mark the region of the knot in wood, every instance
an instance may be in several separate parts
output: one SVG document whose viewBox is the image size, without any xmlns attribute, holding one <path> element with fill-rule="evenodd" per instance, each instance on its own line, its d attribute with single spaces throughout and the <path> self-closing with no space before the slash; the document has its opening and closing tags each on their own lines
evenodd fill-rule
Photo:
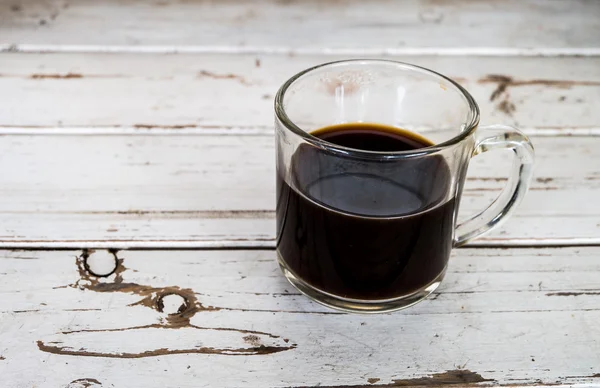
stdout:
<svg viewBox="0 0 600 388">
<path fill-rule="evenodd" d="M 115 252 L 101 250 L 103 251 L 87 251 L 87 250 L 82 253 L 83 263 L 86 271 L 90 274 L 96 277 L 108 277 L 116 272 L 119 264 L 119 261 Z"/>
<path fill-rule="evenodd" d="M 190 307 L 190 303 L 187 297 L 178 293 L 172 292 L 166 292 L 168 293 L 159 294 L 156 303 L 157 311 L 166 313 L 170 315 L 179 315 L 185 313 Z"/>
</svg>

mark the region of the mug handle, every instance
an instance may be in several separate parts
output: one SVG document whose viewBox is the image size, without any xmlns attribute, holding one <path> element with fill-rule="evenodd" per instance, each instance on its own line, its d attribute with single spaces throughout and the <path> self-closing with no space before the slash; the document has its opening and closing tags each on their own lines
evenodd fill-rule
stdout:
<svg viewBox="0 0 600 388">
<path fill-rule="evenodd" d="M 459 247 L 499 225 L 511 215 L 523 198 L 530 184 L 533 173 L 534 149 L 528 137 L 515 128 L 507 125 L 491 125 L 477 128 L 475 135 L 475 147 L 471 157 L 493 150 L 502 149 L 512 149 L 515 155 L 511 174 L 505 187 L 498 197 L 484 210 L 457 225 L 455 232 L 454 246 Z"/>
</svg>

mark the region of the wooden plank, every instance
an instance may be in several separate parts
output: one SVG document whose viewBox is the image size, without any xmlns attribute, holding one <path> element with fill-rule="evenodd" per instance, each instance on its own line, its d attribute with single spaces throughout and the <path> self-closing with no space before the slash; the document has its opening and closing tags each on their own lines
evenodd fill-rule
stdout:
<svg viewBox="0 0 600 388">
<path fill-rule="evenodd" d="M 600 330 L 596 323 L 600 317 L 600 289 L 598 283 L 600 248 L 486 249 L 456 249 L 445 281 L 433 297 L 412 308 L 397 313 L 372 316 L 345 314 L 326 309 L 298 294 L 281 276 L 272 251 L 120 251 L 114 255 L 104 251 L 93 251 L 86 260 L 92 271 L 110 271 L 118 261 L 116 272 L 100 279 L 86 271 L 81 251 L 0 251 L 0 368 L 3 382 L 11 386 L 80 386 L 84 381 L 91 386 L 131 386 L 133 381 L 146 385 L 189 387 L 195 386 L 278 387 L 319 386 L 390 386 L 480 383 L 493 386 L 556 385 L 600 386 Z"/>
<path fill-rule="evenodd" d="M 597 22 L 600 6 L 597 2 L 581 0 L 570 1 L 514 0 L 498 3 L 492 0 L 448 2 L 428 0 L 397 1 L 383 0 L 365 2 L 357 0 L 331 1 L 283 1 L 277 0 L 242 2 L 112 0 L 103 2 L 51 0 L 36 0 L 21 3 L 5 2 L 0 6 L 0 43 L 5 51 L 207 52 L 312 53 L 337 53 L 346 55 L 409 54 L 556 55 L 598 55 L 600 28 Z"/>
<path fill-rule="evenodd" d="M 0 213 L 2 217 L 0 244 L 5 247 L 181 247 L 274 246 L 274 142 L 271 136 L 247 135 L 242 136 L 204 135 L 112 135 L 61 136 L 53 135 L 14 135 L 3 137 L 0 143 Z M 600 206 L 597 200 L 600 190 L 600 137 L 534 137 L 537 153 L 536 179 L 522 206 L 506 225 L 491 235 L 477 240 L 476 244 L 513 245 L 600 244 Z M 461 215 L 465 216 L 485 207 L 505 184 L 509 154 L 497 153 L 475 158 L 471 165 L 461 207 Z"/>
<path fill-rule="evenodd" d="M 271 133 L 273 118 L 273 98 L 280 85 L 293 74 L 314 65 L 344 57 L 306 56 L 301 57 L 250 55 L 166 55 L 52 54 L 3 54 L 0 63 L 0 100 L 4 113 L 0 118 L 3 132 L 42 132 L 48 127 L 60 127 L 54 131 L 107 133 L 161 131 L 184 132 Z M 533 134 L 600 134 L 600 112 L 594 105 L 600 98 L 600 58 L 575 58 L 569 57 L 541 58 L 427 57 L 393 57 L 433 69 L 454 78 L 472 93 L 481 106 L 483 124 L 498 122 L 516 125 Z"/>
</svg>

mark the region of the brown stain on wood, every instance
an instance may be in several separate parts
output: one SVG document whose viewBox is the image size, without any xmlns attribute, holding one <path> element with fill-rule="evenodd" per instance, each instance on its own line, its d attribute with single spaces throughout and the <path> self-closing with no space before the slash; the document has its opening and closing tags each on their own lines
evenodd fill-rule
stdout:
<svg viewBox="0 0 600 388">
<path fill-rule="evenodd" d="M 260 346 L 260 337 L 257 337 L 259 336 L 252 334 L 250 334 L 243 337 L 243 340 L 253 346 Z"/>
<path fill-rule="evenodd" d="M 296 310 L 285 310 L 263 309 L 239 308 L 219 307 L 219 311 L 226 311 L 249 312 L 274 313 L 298 314 L 307 315 L 345 315 L 349 313 L 338 311 L 318 311 Z"/>
<path fill-rule="evenodd" d="M 66 387 L 68 388 L 73 387 L 81 387 L 88 388 L 92 387 L 96 385 L 102 385 L 102 383 L 96 379 L 92 378 L 81 378 L 79 379 L 74 380 Z"/>
<path fill-rule="evenodd" d="M 487 187 L 479 187 L 475 188 L 466 188 L 465 187 L 464 192 L 472 192 L 489 191 L 494 192 L 499 191 L 502 189 L 499 187 L 495 188 Z"/>
<path fill-rule="evenodd" d="M 490 101 L 494 101 L 498 97 L 505 92 L 509 84 L 513 81 L 512 77 L 505 76 L 501 75 L 495 75 L 493 74 L 479 80 L 478 79 L 478 83 L 497 83 L 498 85 L 496 89 L 492 93 L 490 96 Z"/>
<path fill-rule="evenodd" d="M 204 70 L 203 70 L 199 72 L 198 73 L 197 78 L 208 78 L 217 79 L 232 80 L 236 80 L 243 85 L 247 86 L 252 84 L 246 80 L 243 76 L 234 74 L 232 73 L 221 74 L 208 71 Z"/>
<path fill-rule="evenodd" d="M 466 384 L 472 384 L 484 382 L 493 382 L 494 380 L 484 378 L 478 373 L 467 370 L 459 369 L 451 370 L 441 373 L 434 374 L 429 377 L 425 377 L 410 379 L 393 380 L 394 384 L 393 386 L 399 387 L 404 386 L 435 386 L 458 385 L 464 386 Z"/>
<path fill-rule="evenodd" d="M 25 260 L 38 260 L 39 258 L 40 257 L 32 256 L 6 256 L 3 258 L 8 259 Z"/>
<path fill-rule="evenodd" d="M 546 293 L 546 296 L 570 296 L 591 295 L 600 295 L 600 291 L 583 291 L 579 292 L 556 292 Z"/>
<path fill-rule="evenodd" d="M 145 285 L 134 283 L 124 282 L 122 274 L 126 269 L 123 263 L 123 259 L 118 258 L 116 251 L 111 252 L 115 258 L 116 264 L 114 271 L 105 276 L 98 276 L 93 274 L 90 270 L 87 264 L 87 260 L 94 251 L 84 250 L 81 256 L 76 257 L 76 264 L 80 278 L 73 284 L 70 287 L 103 293 L 108 292 L 117 292 L 135 294 L 143 298 L 130 306 L 139 305 L 144 306 L 155 310 L 162 313 L 164 308 L 163 297 L 170 295 L 179 295 L 184 301 L 176 313 L 168 314 L 164 321 L 164 325 L 172 328 L 176 328 L 189 326 L 190 322 L 190 318 L 200 311 L 214 311 L 219 309 L 211 306 L 203 306 L 198 300 L 193 290 L 186 288 L 182 288 L 175 286 L 157 288 Z M 107 278 L 112 277 L 112 282 L 102 282 L 100 278 Z"/>
<path fill-rule="evenodd" d="M 81 74 L 76 73 L 56 74 L 49 74 L 37 73 L 29 75 L 17 74 L 4 73 L 0 74 L 0 78 L 23 78 L 40 80 L 47 79 L 80 79 L 85 77 L 104 78 L 108 78 L 113 76 L 95 75 L 91 75 L 85 76 Z M 113 77 L 119 77 L 118 75 Z"/>
<path fill-rule="evenodd" d="M 179 354 L 208 354 L 231 355 L 258 355 L 271 354 L 293 349 L 297 347 L 297 344 L 292 344 L 288 346 L 266 346 L 260 343 L 260 335 L 277 340 L 282 337 L 261 331 L 216 327 L 203 327 L 190 324 L 186 326 L 193 329 L 224 332 L 222 331 L 246 334 L 243 338 L 245 342 L 250 342 L 251 347 L 237 348 L 226 348 L 200 347 L 188 349 L 171 349 L 163 348 L 137 353 L 111 353 L 93 352 L 82 349 L 76 350 L 67 346 L 59 346 L 60 342 L 49 342 L 37 341 L 38 348 L 42 351 L 54 354 L 63 355 L 73 355 L 93 357 L 116 358 L 141 358 Z M 60 333 L 66 335 L 77 333 L 100 333 L 123 332 L 135 330 L 150 329 L 170 329 L 171 327 L 159 324 L 151 324 L 147 325 L 123 328 L 101 329 L 86 329 L 66 331 Z"/>
<path fill-rule="evenodd" d="M 460 369 L 462 370 L 451 370 L 441 373 L 437 373 L 427 377 L 408 379 L 394 379 L 392 383 L 375 385 L 378 387 L 445 387 L 449 386 L 472 387 L 482 386 L 478 383 L 483 383 L 488 382 L 495 383 L 495 380 L 484 378 L 478 373 Z M 319 385 L 323 388 L 366 388 L 374 386 L 370 385 L 358 384 L 360 385 L 337 385 L 333 386 L 329 385 Z M 310 388 L 308 387 L 294 387 L 297 388 Z M 368 379 L 370 384 L 372 384 Z"/>
<path fill-rule="evenodd" d="M 481 84 L 496 83 L 497 86 L 490 96 L 490 101 L 494 101 L 501 95 L 506 92 L 507 88 L 512 87 L 539 85 L 562 88 L 570 88 L 574 86 L 600 86 L 600 81 L 583 81 L 561 80 L 536 79 L 528 80 L 516 80 L 512 77 L 506 75 L 490 74 L 476 81 Z"/>
<path fill-rule="evenodd" d="M 369 384 L 374 384 L 378 382 L 379 380 L 380 382 L 380 378 L 368 378 L 367 380 Z"/>
<path fill-rule="evenodd" d="M 497 109 L 508 115 L 512 115 L 516 110 L 516 106 L 506 98 L 497 105 Z"/>
<path fill-rule="evenodd" d="M 498 85 L 491 94 L 489 100 L 493 102 L 501 96 L 504 95 L 504 99 L 495 107 L 507 115 L 511 115 L 515 112 L 516 108 L 515 104 L 510 101 L 507 90 L 511 87 L 538 85 L 561 88 L 570 88 L 574 86 L 600 86 L 600 82 L 596 81 L 583 81 L 561 80 L 536 79 L 528 80 L 516 80 L 510 76 L 497 74 L 490 74 L 476 81 L 481 84 L 494 83 Z"/>
<path fill-rule="evenodd" d="M 67 73 L 65 74 L 33 74 L 29 76 L 29 78 L 34 79 L 76 79 L 83 78 L 83 74 L 73 73 Z"/>
<path fill-rule="evenodd" d="M 133 330 L 153 328 L 158 329 L 170 329 L 162 324 L 149 324 L 146 325 L 122 328 L 100 329 L 85 329 L 62 331 L 61 334 L 67 335 L 77 333 L 87 333 L 110 332 L 119 332 Z M 266 336 L 273 339 L 278 339 L 282 337 L 270 333 L 252 330 L 222 327 L 204 327 L 191 324 L 187 326 L 194 329 L 205 330 L 235 332 L 242 334 L 259 336 L 258 335 Z M 289 340 L 284 341 L 288 344 Z"/>
<path fill-rule="evenodd" d="M 4 357 L 4 356 L 0 356 L 0 361 L 7 359 Z"/>
<path fill-rule="evenodd" d="M 117 358 L 126 359 L 137 359 L 141 358 L 162 356 L 178 354 L 206 354 L 229 355 L 264 355 L 276 353 L 290 349 L 291 347 L 264 346 L 249 348 L 233 348 L 229 349 L 225 348 L 221 349 L 210 347 L 203 347 L 187 349 L 174 349 L 162 348 L 136 353 L 110 353 L 92 352 L 84 350 L 75 350 L 71 348 L 44 344 L 43 342 L 38 340 L 37 345 L 40 351 L 58 355 L 66 355 L 88 357 Z"/>
<path fill-rule="evenodd" d="M 467 181 L 481 181 L 485 182 L 487 181 L 500 182 L 504 182 L 508 180 L 508 178 L 504 177 L 467 177 Z"/>
<path fill-rule="evenodd" d="M 76 212 L 76 214 L 87 215 L 104 215 L 108 214 L 134 216 L 151 216 L 170 217 L 220 219 L 269 219 L 275 216 L 275 210 L 230 210 L 144 210 L 130 209 L 132 210 L 114 211 L 82 211 Z M 62 214 L 62 212 L 58 212 L 55 214 Z"/>
<path fill-rule="evenodd" d="M 546 177 L 539 177 L 541 178 L 536 178 L 536 181 L 540 183 L 548 183 L 554 181 L 554 178 Z"/>
<path fill-rule="evenodd" d="M 43 73 L 36 73 L 28 75 L 24 74 L 12 73 L 0 73 L 0 78 L 19 78 L 40 80 L 49 79 L 71 79 L 94 78 L 131 78 L 131 76 L 122 74 L 91 74 L 69 73 L 62 74 L 58 73 L 53 73 L 49 74 Z"/>
<path fill-rule="evenodd" d="M 221 308 L 210 306 L 205 306 L 199 302 L 194 291 L 190 289 L 173 286 L 160 288 L 129 282 L 124 282 L 122 274 L 127 269 L 123 263 L 123 259 L 119 258 L 116 251 L 109 250 L 115 259 L 115 269 L 109 274 L 101 276 L 95 275 L 90 271 L 87 260 L 94 251 L 85 249 L 80 256 L 76 257 L 76 265 L 80 279 L 67 287 L 103 293 L 108 292 L 117 292 L 134 294 L 143 298 L 129 306 L 144 306 L 164 313 L 164 304 L 163 300 L 166 296 L 175 295 L 181 297 L 183 302 L 176 312 L 167 315 L 160 323 L 134 327 L 111 329 L 96 329 L 64 331 L 60 334 L 66 335 L 84 332 L 113 332 L 154 328 L 159 329 L 170 329 L 189 328 L 201 330 L 227 331 L 244 334 L 243 340 L 251 345 L 251 347 L 239 348 L 227 348 L 199 347 L 188 349 L 171 349 L 163 348 L 137 353 L 105 353 L 89 351 L 83 349 L 75 350 L 69 347 L 54 345 L 39 340 L 37 343 L 39 350 L 54 354 L 114 358 L 141 358 L 177 354 L 210 354 L 233 355 L 256 355 L 271 354 L 296 348 L 296 343 L 289 346 L 266 346 L 261 344 L 261 335 L 276 339 L 281 337 L 268 333 L 259 331 L 229 328 L 214 328 L 197 326 L 190 323 L 190 319 L 199 311 L 217 311 Z"/>
<path fill-rule="evenodd" d="M 163 129 L 179 129 L 194 128 L 199 127 L 195 124 L 190 124 L 168 125 L 164 125 L 142 124 L 135 124 L 134 123 L 133 128 L 138 129 L 154 129 L 158 128 Z"/>
</svg>

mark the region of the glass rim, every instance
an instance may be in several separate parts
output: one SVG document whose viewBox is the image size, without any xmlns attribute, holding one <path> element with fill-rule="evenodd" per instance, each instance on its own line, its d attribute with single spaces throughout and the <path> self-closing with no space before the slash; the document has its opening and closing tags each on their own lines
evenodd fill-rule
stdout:
<svg viewBox="0 0 600 388">
<path fill-rule="evenodd" d="M 286 128 L 302 138 L 308 143 L 327 151 L 353 156 L 372 158 L 391 159 L 421 156 L 436 153 L 461 142 L 473 133 L 479 124 L 480 114 L 479 108 L 471 94 L 458 83 L 446 76 L 435 71 L 420 66 L 398 61 L 386 59 L 349 59 L 329 62 L 317 65 L 304 70 L 291 77 L 281 86 L 276 95 L 274 101 L 276 117 Z M 286 91 L 298 80 L 305 75 L 321 68 L 345 63 L 378 64 L 392 64 L 402 68 L 422 72 L 440 78 L 450 83 L 466 100 L 469 107 L 470 120 L 465 123 L 465 129 L 455 136 L 443 142 L 434 145 L 413 150 L 397 151 L 373 151 L 342 146 L 319 138 L 302 129 L 291 120 L 285 111 L 283 102 Z"/>
</svg>

